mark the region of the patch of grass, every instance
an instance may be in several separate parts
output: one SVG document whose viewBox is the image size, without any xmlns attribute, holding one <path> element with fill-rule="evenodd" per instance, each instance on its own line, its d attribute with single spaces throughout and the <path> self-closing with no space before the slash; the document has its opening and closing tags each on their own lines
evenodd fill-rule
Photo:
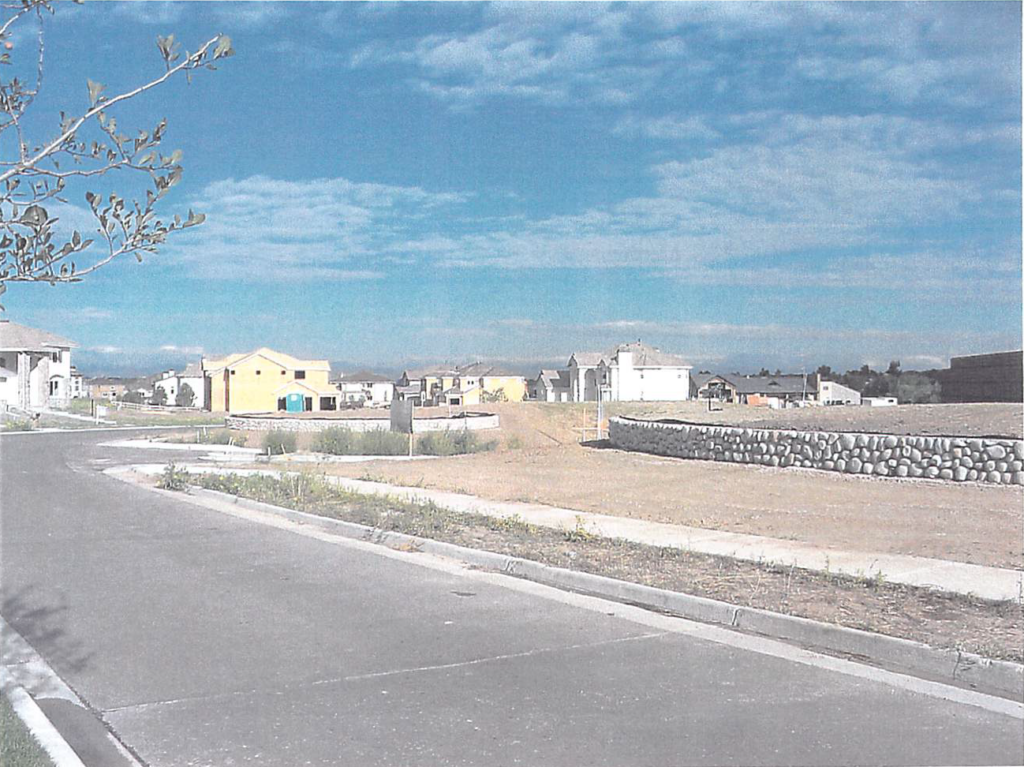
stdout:
<svg viewBox="0 0 1024 767">
<path fill-rule="evenodd" d="M 505 441 L 505 448 L 508 450 L 517 450 L 523 448 L 523 440 L 517 435 L 510 435 Z"/>
<path fill-rule="evenodd" d="M 32 431 L 35 427 L 34 422 L 30 419 L 17 419 L 3 422 L 2 432 L 19 432 Z"/>
<path fill-rule="evenodd" d="M 423 455 L 448 456 L 482 452 L 494 450 L 497 446 L 497 441 L 482 441 L 474 432 L 467 430 L 432 432 L 420 437 L 416 444 L 416 452 Z"/>
<path fill-rule="evenodd" d="M 52 767 L 53 763 L 15 712 L 5 695 L 0 695 L 0 764 L 12 767 Z"/>
<path fill-rule="evenodd" d="M 297 437 L 294 432 L 279 430 L 272 430 L 265 435 L 263 441 L 263 447 L 270 455 L 282 455 L 296 452 Z"/>
</svg>

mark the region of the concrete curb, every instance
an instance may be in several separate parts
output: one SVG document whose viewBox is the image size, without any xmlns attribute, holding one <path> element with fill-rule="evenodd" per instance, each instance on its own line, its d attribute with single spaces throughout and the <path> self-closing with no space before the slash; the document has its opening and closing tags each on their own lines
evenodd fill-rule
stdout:
<svg viewBox="0 0 1024 767">
<path fill-rule="evenodd" d="M 917 642 L 824 623 L 605 577 L 556 567 L 528 560 L 408 535 L 315 515 L 202 488 L 191 487 L 190 495 L 229 502 L 247 509 L 266 513 L 346 537 L 433 554 L 551 586 L 670 613 L 687 619 L 724 626 L 798 644 L 812 650 L 838 655 L 935 681 L 962 686 L 1017 701 L 1024 699 L 1024 665 L 986 658 L 976 654 L 936 648 Z"/>
<path fill-rule="evenodd" d="M 85 767 L 83 762 L 56 728 L 27 691 L 5 674 L 3 685 L 3 692 L 17 715 L 52 761 L 56 767 Z"/>
</svg>

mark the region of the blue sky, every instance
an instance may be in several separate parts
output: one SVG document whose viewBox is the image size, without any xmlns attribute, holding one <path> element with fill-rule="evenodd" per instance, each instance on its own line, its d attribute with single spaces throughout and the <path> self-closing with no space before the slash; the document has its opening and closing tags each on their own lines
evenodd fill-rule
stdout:
<svg viewBox="0 0 1024 767">
<path fill-rule="evenodd" d="M 689 358 L 697 369 L 852 367 L 901 359 L 905 369 L 943 366 L 950 355 L 1018 348 L 1021 343 L 1021 11 L 1020 3 L 925 3 L 377 4 L 91 2 L 61 9 L 47 24 L 47 81 L 27 128 L 49 136 L 60 108 L 75 113 L 87 107 L 86 77 L 117 93 L 161 71 L 154 38 L 171 32 L 192 48 L 219 32 L 232 36 L 237 54 L 220 67 L 145 95 L 115 113 L 121 126 L 140 130 L 168 118 L 165 147 L 183 149 L 185 174 L 163 211 L 201 210 L 209 218 L 139 265 L 129 258 L 74 286 L 12 285 L 4 300 L 9 318 L 67 335 L 79 343 L 83 368 L 118 370 L 267 346 L 290 352 L 373 366 L 482 358 L 529 364 L 638 338 Z M 61 219 L 87 224 L 82 186 Z M 29 55 L 34 27 L 27 23 L 15 36 L 15 54 Z"/>
</svg>

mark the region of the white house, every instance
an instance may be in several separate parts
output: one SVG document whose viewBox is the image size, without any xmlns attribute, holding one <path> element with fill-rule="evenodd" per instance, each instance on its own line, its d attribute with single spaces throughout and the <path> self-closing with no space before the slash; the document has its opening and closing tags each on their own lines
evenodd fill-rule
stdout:
<svg viewBox="0 0 1024 767">
<path fill-rule="evenodd" d="M 70 380 L 69 390 L 71 399 L 88 398 L 88 392 L 84 382 L 84 378 L 80 372 L 72 365 L 70 368 Z"/>
<path fill-rule="evenodd" d="M 818 387 L 818 401 L 825 405 L 860 405 L 862 400 L 860 393 L 853 389 L 833 381 L 819 380 Z"/>
<path fill-rule="evenodd" d="M 344 402 L 362 403 L 372 407 L 382 407 L 388 405 L 395 397 L 395 383 L 386 376 L 366 371 L 360 371 L 342 376 L 335 382 L 342 395 L 340 399 Z"/>
<path fill-rule="evenodd" d="M 71 397 L 71 350 L 75 345 L 66 339 L 44 331 L 28 327 L 3 319 L 0 323 L 0 406 L 17 408 L 27 411 L 66 407 Z"/>
<path fill-rule="evenodd" d="M 192 391 L 194 396 L 192 407 L 201 408 L 205 407 L 205 386 L 204 375 L 200 363 L 189 363 L 183 371 L 178 373 L 172 370 L 168 372 L 154 382 L 154 389 L 159 388 L 164 390 L 166 394 L 166 404 L 171 405 L 176 404 L 176 399 L 183 386 L 187 385 Z"/>
<path fill-rule="evenodd" d="M 866 406 L 877 407 L 882 407 L 895 406 L 899 404 L 897 397 L 887 396 L 882 396 L 878 397 L 863 397 L 860 403 Z"/>
<path fill-rule="evenodd" d="M 690 399 L 690 366 L 680 357 L 638 342 L 619 345 L 605 353 L 574 353 L 570 358 L 568 366 L 569 388 L 571 401 L 597 401 L 599 386 L 604 401 L 677 401 Z"/>
</svg>

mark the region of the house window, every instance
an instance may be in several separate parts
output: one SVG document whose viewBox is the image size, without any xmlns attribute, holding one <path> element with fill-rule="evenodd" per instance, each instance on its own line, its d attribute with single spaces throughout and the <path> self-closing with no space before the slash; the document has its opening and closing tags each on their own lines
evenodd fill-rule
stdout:
<svg viewBox="0 0 1024 767">
<path fill-rule="evenodd" d="M 230 375 L 234 376 L 236 373 L 236 371 L 235 370 L 231 370 L 230 373 Z"/>
<path fill-rule="evenodd" d="M 332 411 L 336 410 L 336 398 L 332 396 L 330 397 L 320 397 L 320 411 Z"/>
<path fill-rule="evenodd" d="M 4 357 L 0 357 L 0 366 L 5 367 L 6 367 L 6 358 Z"/>
<path fill-rule="evenodd" d="M 299 380 L 304 379 L 305 379 L 306 375 L 305 371 L 303 370 L 296 370 L 295 373 L 295 379 Z"/>
<path fill-rule="evenodd" d="M 286 371 L 282 369 L 280 372 L 281 375 L 285 375 L 286 373 Z"/>
<path fill-rule="evenodd" d="M 257 376 L 261 375 L 261 370 L 257 369 L 256 371 L 255 369 L 255 375 L 257 375 Z"/>
<path fill-rule="evenodd" d="M 8 379 L 5 377 L 0 376 L 0 383 L 6 383 Z"/>
<path fill-rule="evenodd" d="M 287 407 L 286 398 L 281 396 L 277 401 L 277 411 L 285 411 Z"/>
</svg>

